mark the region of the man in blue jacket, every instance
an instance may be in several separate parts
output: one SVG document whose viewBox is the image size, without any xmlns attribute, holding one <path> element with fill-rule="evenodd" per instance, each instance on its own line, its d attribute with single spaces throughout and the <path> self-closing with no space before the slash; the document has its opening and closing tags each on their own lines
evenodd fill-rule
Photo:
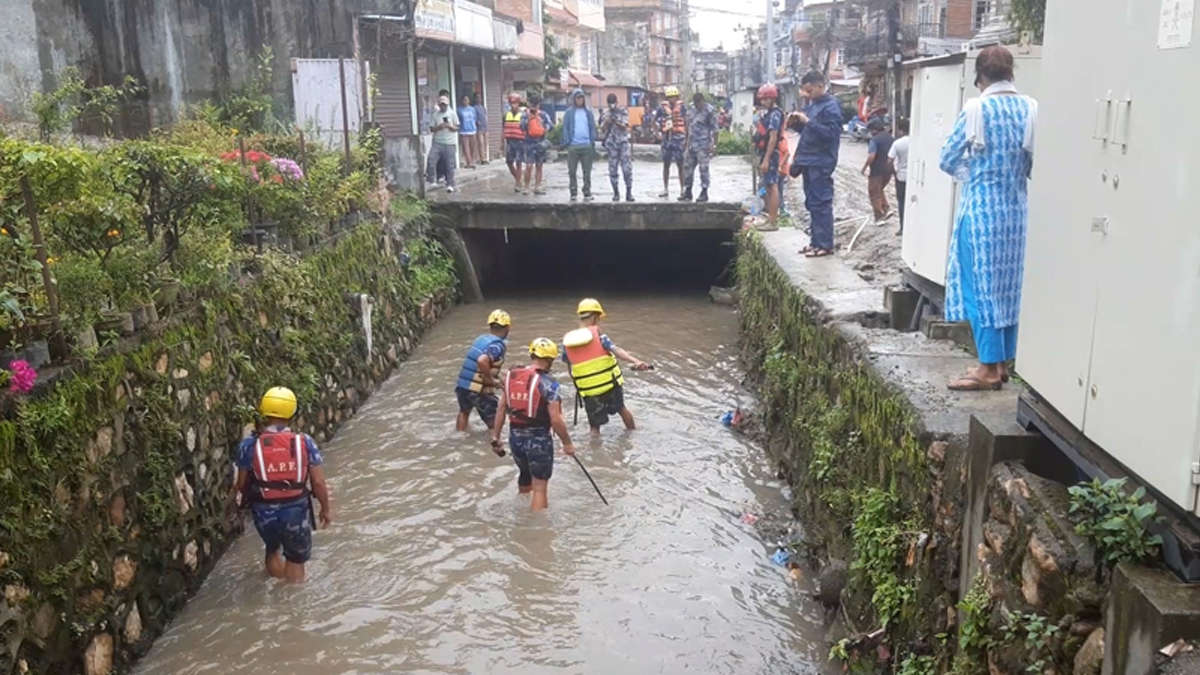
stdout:
<svg viewBox="0 0 1200 675">
<path fill-rule="evenodd" d="M 790 175 L 802 176 L 805 195 L 805 205 L 811 216 L 811 244 L 801 251 L 808 257 L 824 257 L 834 254 L 834 218 L 833 214 L 834 184 L 833 176 L 838 160 L 843 122 L 840 102 L 826 91 L 826 78 L 821 72 L 810 71 L 801 79 L 801 87 L 808 101 L 799 118 L 803 126 Z"/>
<path fill-rule="evenodd" d="M 578 193 L 578 185 L 577 172 L 581 161 L 583 165 L 583 195 L 585 201 L 592 201 L 591 179 L 595 152 L 594 145 L 596 141 L 596 124 L 594 115 L 587 105 L 586 94 L 580 89 L 576 89 L 572 94 L 573 107 L 564 112 L 562 146 L 567 149 L 568 166 L 570 177 L 569 189 L 571 201 L 576 201 Z"/>
</svg>

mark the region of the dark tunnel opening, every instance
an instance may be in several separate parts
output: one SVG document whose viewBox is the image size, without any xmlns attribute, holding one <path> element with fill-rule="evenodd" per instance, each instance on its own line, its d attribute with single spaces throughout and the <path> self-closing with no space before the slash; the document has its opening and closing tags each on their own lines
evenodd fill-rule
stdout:
<svg viewBox="0 0 1200 675">
<path fill-rule="evenodd" d="M 734 232 L 726 230 L 558 230 L 510 229 L 505 230 L 465 230 L 461 232 L 475 267 L 485 298 L 530 292 L 576 291 L 595 292 L 707 291 L 711 285 L 726 285 L 735 253 Z"/>
</svg>

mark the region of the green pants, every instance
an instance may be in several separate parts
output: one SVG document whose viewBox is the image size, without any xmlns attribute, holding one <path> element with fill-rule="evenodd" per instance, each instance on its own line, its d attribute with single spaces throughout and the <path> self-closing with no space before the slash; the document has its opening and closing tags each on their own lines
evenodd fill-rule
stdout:
<svg viewBox="0 0 1200 675">
<path fill-rule="evenodd" d="M 578 192 L 577 170 L 581 161 L 583 166 L 583 192 L 584 196 L 592 195 L 591 180 L 595 152 L 593 146 L 574 146 L 567 149 L 568 166 L 570 178 L 569 189 L 571 196 L 576 196 Z"/>
</svg>

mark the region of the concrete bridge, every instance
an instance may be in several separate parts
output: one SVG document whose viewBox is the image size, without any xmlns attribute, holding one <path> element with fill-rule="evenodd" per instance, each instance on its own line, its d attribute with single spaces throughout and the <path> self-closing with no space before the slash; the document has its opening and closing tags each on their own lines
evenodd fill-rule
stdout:
<svg viewBox="0 0 1200 675">
<path fill-rule="evenodd" d="M 722 276 L 733 257 L 733 236 L 741 227 L 743 201 L 753 193 L 751 166 L 741 157 L 716 157 L 713 161 L 708 203 L 679 202 L 680 188 L 675 167 L 671 170 L 670 197 L 662 199 L 662 163 L 638 158 L 634 163 L 633 202 L 613 202 L 607 161 L 599 158 L 594 167 L 592 185 L 594 201 L 583 201 L 582 187 L 578 202 L 569 201 L 567 163 L 555 161 L 544 166 L 544 195 L 515 193 L 513 180 L 502 161 L 458 173 L 458 189 L 453 194 L 440 187 L 427 194 L 437 215 L 454 230 L 450 243 L 464 271 L 467 301 L 479 301 L 496 292 L 512 293 L 539 283 L 538 279 L 584 273 L 597 284 L 597 291 L 644 290 L 649 287 L 706 288 Z M 698 170 L 692 194 L 699 197 L 700 185 Z"/>
</svg>

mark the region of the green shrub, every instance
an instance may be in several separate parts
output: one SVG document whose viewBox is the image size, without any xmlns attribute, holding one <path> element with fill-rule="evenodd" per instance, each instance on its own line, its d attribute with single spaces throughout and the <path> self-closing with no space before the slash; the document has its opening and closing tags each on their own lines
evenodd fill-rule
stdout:
<svg viewBox="0 0 1200 675">
<path fill-rule="evenodd" d="M 1155 521 L 1156 505 L 1152 502 L 1143 502 L 1146 492 L 1142 487 L 1131 493 L 1125 490 L 1126 479 L 1122 478 L 1101 483 L 1098 479 L 1069 488 L 1071 502 L 1070 513 L 1077 521 L 1076 531 L 1094 545 L 1098 556 L 1108 568 L 1123 561 L 1140 561 L 1156 555 L 1163 538 L 1148 529 Z"/>
<path fill-rule="evenodd" d="M 716 155 L 728 155 L 745 156 L 749 155 L 751 147 L 751 139 L 749 133 L 738 131 L 727 131 L 723 130 L 719 132 L 716 147 Z"/>
<path fill-rule="evenodd" d="M 563 140 L 564 126 L 561 121 L 547 133 L 546 138 L 550 143 L 551 145 L 556 147 L 561 145 Z"/>
</svg>

